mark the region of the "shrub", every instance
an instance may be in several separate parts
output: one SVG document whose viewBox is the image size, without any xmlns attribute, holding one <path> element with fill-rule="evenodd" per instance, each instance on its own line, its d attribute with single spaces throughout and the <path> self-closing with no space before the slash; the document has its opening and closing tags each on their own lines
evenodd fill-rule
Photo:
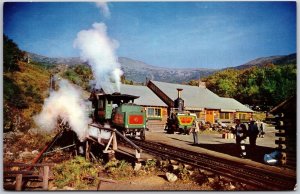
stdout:
<svg viewBox="0 0 300 194">
<path fill-rule="evenodd" d="M 118 179 L 122 179 L 133 176 L 134 175 L 134 171 L 133 170 L 132 165 L 124 160 L 118 161 L 119 160 L 114 160 L 109 162 L 105 165 L 105 169 L 109 176 Z"/>
<path fill-rule="evenodd" d="M 82 157 L 76 156 L 74 159 L 67 161 L 57 165 L 53 168 L 54 180 L 54 186 L 57 186 L 58 188 L 62 188 L 66 186 L 72 187 L 76 189 L 87 189 L 89 185 L 95 186 L 97 182 L 98 178 L 98 171 L 97 166 L 87 161 Z"/>
<path fill-rule="evenodd" d="M 17 108 L 24 109 L 24 108 L 28 108 L 28 104 L 26 101 L 25 97 L 22 92 L 22 91 L 19 86 L 15 84 L 13 80 L 6 76 L 3 76 L 3 84 L 4 100 L 8 103 L 13 105 Z"/>
<path fill-rule="evenodd" d="M 157 165 L 157 160 L 153 159 L 154 160 L 147 160 L 143 168 L 145 169 L 143 170 L 150 171 L 151 172 L 155 170 Z"/>
</svg>

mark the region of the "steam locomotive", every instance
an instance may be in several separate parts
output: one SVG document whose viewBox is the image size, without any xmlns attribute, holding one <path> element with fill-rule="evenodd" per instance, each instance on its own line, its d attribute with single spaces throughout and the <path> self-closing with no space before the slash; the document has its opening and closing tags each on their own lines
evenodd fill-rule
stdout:
<svg viewBox="0 0 300 194">
<path fill-rule="evenodd" d="M 170 111 L 169 116 L 167 120 L 167 123 L 165 127 L 165 131 L 170 134 L 174 134 L 174 132 L 178 132 L 184 134 L 190 134 L 190 131 L 193 126 L 194 122 L 197 118 L 196 114 L 184 110 L 184 101 L 181 97 L 181 95 L 182 89 L 178 88 L 178 97 L 174 102 L 174 108 L 171 108 Z"/>
<path fill-rule="evenodd" d="M 106 94 L 98 90 L 94 90 L 91 94 L 89 99 L 92 103 L 93 111 L 93 121 L 102 125 L 111 125 L 109 126 L 115 128 L 119 131 L 125 136 L 135 137 L 139 137 L 140 139 L 145 140 L 146 120 L 146 114 L 145 110 L 142 106 L 134 104 L 134 100 L 140 97 L 126 94 L 115 93 L 111 94 Z"/>
</svg>

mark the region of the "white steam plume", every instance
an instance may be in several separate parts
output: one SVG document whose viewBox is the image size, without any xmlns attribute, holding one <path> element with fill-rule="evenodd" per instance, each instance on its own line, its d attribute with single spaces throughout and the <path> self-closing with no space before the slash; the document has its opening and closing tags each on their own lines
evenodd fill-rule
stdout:
<svg viewBox="0 0 300 194">
<path fill-rule="evenodd" d="M 120 77 L 123 73 L 120 68 L 120 64 L 118 63 L 115 51 L 119 45 L 117 41 L 109 38 L 107 34 L 107 26 L 103 23 L 94 23 L 91 29 L 87 30 L 83 30 L 78 33 L 73 45 L 76 48 L 80 49 L 80 55 L 81 59 L 87 62 L 91 65 L 95 79 L 96 83 L 96 88 L 100 89 L 102 87 L 106 91 L 110 93 L 116 91 L 120 92 Z M 112 82 L 116 82 L 116 88 L 114 88 Z"/>
<path fill-rule="evenodd" d="M 60 118 L 67 122 L 71 128 L 78 136 L 79 140 L 83 141 L 87 134 L 87 129 L 89 120 L 88 116 L 86 112 L 86 107 L 81 95 L 82 92 L 78 89 L 74 88 L 68 81 L 64 80 L 59 80 L 59 90 L 51 92 L 49 97 L 45 101 L 41 113 L 35 116 L 34 115 L 34 120 L 37 125 L 47 131 L 51 131 L 55 128 L 57 123 L 57 119 Z"/>
<path fill-rule="evenodd" d="M 104 1 L 98 1 L 100 2 L 96 2 L 96 6 L 101 9 L 102 12 L 105 17 L 108 18 L 110 17 L 110 11 L 108 6 L 106 2 Z"/>
</svg>

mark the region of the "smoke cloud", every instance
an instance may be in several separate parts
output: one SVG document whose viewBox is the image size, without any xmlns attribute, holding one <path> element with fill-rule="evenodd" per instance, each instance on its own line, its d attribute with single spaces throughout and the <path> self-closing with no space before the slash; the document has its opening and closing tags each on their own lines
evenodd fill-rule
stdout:
<svg viewBox="0 0 300 194">
<path fill-rule="evenodd" d="M 102 1 L 103 2 L 96 2 L 96 6 L 101 9 L 102 12 L 105 17 L 108 18 L 110 17 L 110 11 L 108 6 L 106 2 Z"/>
<path fill-rule="evenodd" d="M 41 128 L 47 131 L 51 131 L 56 128 L 57 123 L 57 119 L 60 118 L 66 123 L 67 121 L 71 128 L 78 136 L 79 140 L 83 141 L 87 134 L 87 129 L 89 120 L 87 112 L 86 113 L 87 108 L 84 101 L 81 97 L 82 91 L 81 91 L 73 86 L 66 80 L 59 80 L 59 87 L 58 91 L 52 91 L 49 96 L 45 101 L 40 114 L 34 116 L 34 120 L 37 125 Z"/>
<path fill-rule="evenodd" d="M 115 52 L 119 45 L 117 41 L 109 38 L 107 34 L 107 26 L 103 23 L 94 23 L 91 29 L 85 30 L 80 31 L 77 36 L 73 44 L 74 48 L 80 49 L 80 55 L 81 59 L 88 63 L 92 68 L 93 73 L 96 83 L 96 88 L 100 89 L 102 87 L 106 91 L 110 93 L 115 92 L 115 91 L 120 92 L 120 77 L 123 73 L 120 68 L 120 64 L 118 62 L 116 57 Z M 115 83 L 117 84 L 112 84 L 112 82 Z"/>
</svg>

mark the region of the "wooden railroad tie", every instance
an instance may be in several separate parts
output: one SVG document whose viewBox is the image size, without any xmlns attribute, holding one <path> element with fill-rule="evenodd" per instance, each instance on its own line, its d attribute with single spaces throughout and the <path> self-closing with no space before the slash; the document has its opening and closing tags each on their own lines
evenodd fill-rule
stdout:
<svg viewBox="0 0 300 194">
<path fill-rule="evenodd" d="M 22 186 L 26 184 L 26 181 L 31 180 L 40 181 L 41 178 L 42 180 L 42 186 L 43 190 L 48 190 L 49 175 L 50 167 L 54 165 L 55 164 L 33 164 L 15 163 L 12 163 L 8 164 L 4 164 L 4 169 L 8 169 L 10 167 L 22 167 L 26 168 L 27 166 L 27 169 L 23 170 L 4 170 L 4 181 L 8 179 L 15 179 L 16 183 L 15 184 L 15 189 L 16 191 L 20 191 L 22 190 Z M 43 175 L 35 174 L 35 171 L 30 170 L 34 167 L 43 167 Z"/>
</svg>

